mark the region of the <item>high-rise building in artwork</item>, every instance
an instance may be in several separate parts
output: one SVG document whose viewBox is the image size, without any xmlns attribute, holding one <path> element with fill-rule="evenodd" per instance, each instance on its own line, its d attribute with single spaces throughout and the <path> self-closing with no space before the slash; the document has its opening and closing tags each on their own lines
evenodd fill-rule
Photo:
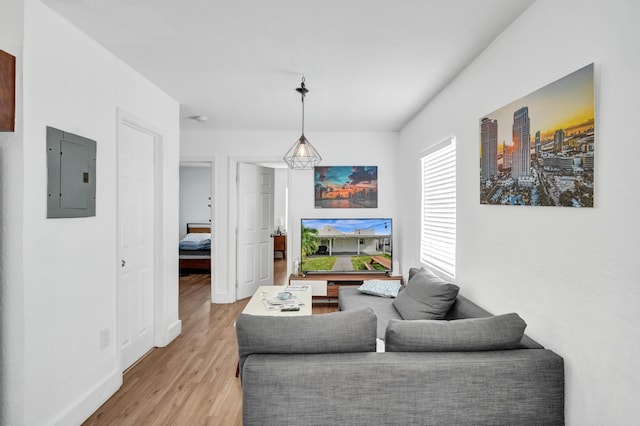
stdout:
<svg viewBox="0 0 640 426">
<path fill-rule="evenodd" d="M 481 146 L 482 152 L 481 175 L 481 179 L 487 179 L 497 174 L 498 156 L 498 144 L 497 140 L 498 128 L 497 120 L 488 118 L 483 118 L 481 121 Z"/>
<path fill-rule="evenodd" d="M 556 152 L 560 152 L 562 151 L 565 138 L 565 134 L 564 130 L 560 129 L 561 130 L 556 130 L 554 136 L 554 151 Z"/>
<path fill-rule="evenodd" d="M 528 107 L 523 107 L 514 113 L 512 135 L 514 147 L 511 175 L 515 180 L 522 177 L 528 177 L 530 174 L 530 119 L 528 115 Z"/>
<path fill-rule="evenodd" d="M 539 131 L 537 131 L 535 135 L 535 151 L 538 156 L 540 155 L 541 149 L 541 132 Z"/>
<path fill-rule="evenodd" d="M 508 145 L 506 145 L 506 141 L 503 140 L 502 147 L 503 145 L 503 169 L 508 169 L 512 167 L 512 147 Z"/>
</svg>

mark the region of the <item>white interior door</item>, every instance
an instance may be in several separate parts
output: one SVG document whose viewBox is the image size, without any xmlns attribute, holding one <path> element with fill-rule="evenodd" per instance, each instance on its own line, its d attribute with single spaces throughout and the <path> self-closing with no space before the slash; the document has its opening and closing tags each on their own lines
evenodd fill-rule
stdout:
<svg viewBox="0 0 640 426">
<path fill-rule="evenodd" d="M 119 124 L 118 155 L 118 245 L 120 263 L 119 267 L 117 296 L 118 316 L 118 341 L 121 352 L 121 367 L 123 371 L 140 358 L 153 347 L 154 301 L 154 137 L 124 123 Z"/>
<path fill-rule="evenodd" d="M 238 223 L 237 246 L 237 298 L 240 299 L 248 297 L 254 294 L 258 286 L 265 285 L 273 285 L 273 242 L 272 237 L 273 227 L 274 173 L 273 169 L 244 163 L 238 163 Z"/>
</svg>

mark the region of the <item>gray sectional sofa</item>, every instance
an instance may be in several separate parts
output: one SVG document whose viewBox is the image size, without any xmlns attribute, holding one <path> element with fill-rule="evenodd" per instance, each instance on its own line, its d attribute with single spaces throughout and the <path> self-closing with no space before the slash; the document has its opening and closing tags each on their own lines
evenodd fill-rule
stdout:
<svg viewBox="0 0 640 426">
<path fill-rule="evenodd" d="M 562 358 L 523 334 L 526 323 L 515 314 L 493 316 L 459 294 L 446 314 L 446 321 L 404 320 L 394 307 L 392 299 L 362 294 L 355 288 L 340 288 L 340 312 L 306 317 L 262 317 L 241 314 L 236 323 L 243 394 L 243 424 L 248 425 L 442 425 L 564 425 L 564 367 Z M 386 352 L 376 352 L 376 337 L 386 337 Z"/>
</svg>

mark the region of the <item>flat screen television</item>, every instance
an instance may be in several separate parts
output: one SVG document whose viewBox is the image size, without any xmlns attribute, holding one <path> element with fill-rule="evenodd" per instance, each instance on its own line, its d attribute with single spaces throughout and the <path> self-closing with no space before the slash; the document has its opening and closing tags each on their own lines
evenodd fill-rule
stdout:
<svg viewBox="0 0 640 426">
<path fill-rule="evenodd" d="M 320 218 L 301 219 L 301 258 L 300 269 L 303 274 L 322 273 L 368 273 L 389 274 L 392 270 L 393 259 L 392 252 L 392 218 L 340 218 L 336 219 Z"/>
</svg>

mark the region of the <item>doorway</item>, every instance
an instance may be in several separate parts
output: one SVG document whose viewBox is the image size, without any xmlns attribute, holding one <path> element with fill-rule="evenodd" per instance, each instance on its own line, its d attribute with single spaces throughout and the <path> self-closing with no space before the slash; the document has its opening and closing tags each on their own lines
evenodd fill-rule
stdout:
<svg viewBox="0 0 640 426">
<path fill-rule="evenodd" d="M 242 299 L 252 296 L 260 286 L 266 286 L 273 285 L 273 222 L 274 174 L 273 169 L 249 163 L 239 163 L 237 170 L 238 211 L 237 244 L 237 298 Z"/>
<path fill-rule="evenodd" d="M 213 277 L 214 255 L 216 249 L 213 236 L 216 231 L 214 220 L 214 202 L 215 198 L 213 193 L 214 165 L 213 159 L 198 160 L 182 159 L 180 163 L 179 206 L 179 238 L 181 242 L 189 234 L 202 234 L 196 237 L 205 238 L 204 233 L 208 234 L 208 248 L 205 240 L 200 247 L 192 247 L 188 244 L 180 244 L 179 252 L 180 290 L 191 283 L 206 284 L 209 288 L 210 298 L 213 302 L 213 295 L 211 289 L 211 281 Z"/>
<path fill-rule="evenodd" d="M 181 161 L 179 174 L 180 178 L 179 195 L 179 238 L 182 239 L 187 234 L 188 224 L 207 224 L 212 225 L 212 210 L 213 206 L 212 181 L 212 164 L 209 162 L 191 162 Z"/>
<path fill-rule="evenodd" d="M 274 246 L 278 249 L 274 253 L 274 285 L 284 285 L 288 284 L 288 248 L 291 246 L 290 235 L 287 230 L 289 215 L 289 207 L 288 203 L 289 197 L 289 173 L 285 163 L 274 169 L 274 215 L 275 229 Z"/>
<path fill-rule="evenodd" d="M 233 272 L 235 276 L 232 282 L 236 282 L 235 295 L 236 301 L 254 293 L 249 290 L 241 288 L 247 284 L 247 263 L 261 264 L 264 272 L 268 266 L 270 277 L 269 282 L 259 285 L 281 285 L 286 283 L 289 269 L 287 251 L 289 246 L 283 251 L 276 252 L 274 257 L 274 236 L 279 230 L 281 237 L 287 238 L 287 227 L 289 219 L 288 192 L 290 174 L 285 163 L 280 160 L 260 160 L 232 159 L 231 164 L 236 175 L 234 185 L 230 187 L 230 201 L 235 211 L 230 217 L 231 221 L 231 229 L 238 229 L 230 254 L 230 264 L 234 267 Z M 269 169 L 273 180 L 273 196 L 271 200 L 270 216 L 266 219 L 258 209 L 248 209 L 242 205 L 241 185 L 243 172 L 242 164 Z M 249 214 L 253 223 L 267 222 L 261 223 L 266 239 L 261 252 L 264 260 L 268 259 L 269 265 L 265 262 L 256 262 L 256 258 L 249 255 L 240 229 L 242 216 Z"/>
</svg>

